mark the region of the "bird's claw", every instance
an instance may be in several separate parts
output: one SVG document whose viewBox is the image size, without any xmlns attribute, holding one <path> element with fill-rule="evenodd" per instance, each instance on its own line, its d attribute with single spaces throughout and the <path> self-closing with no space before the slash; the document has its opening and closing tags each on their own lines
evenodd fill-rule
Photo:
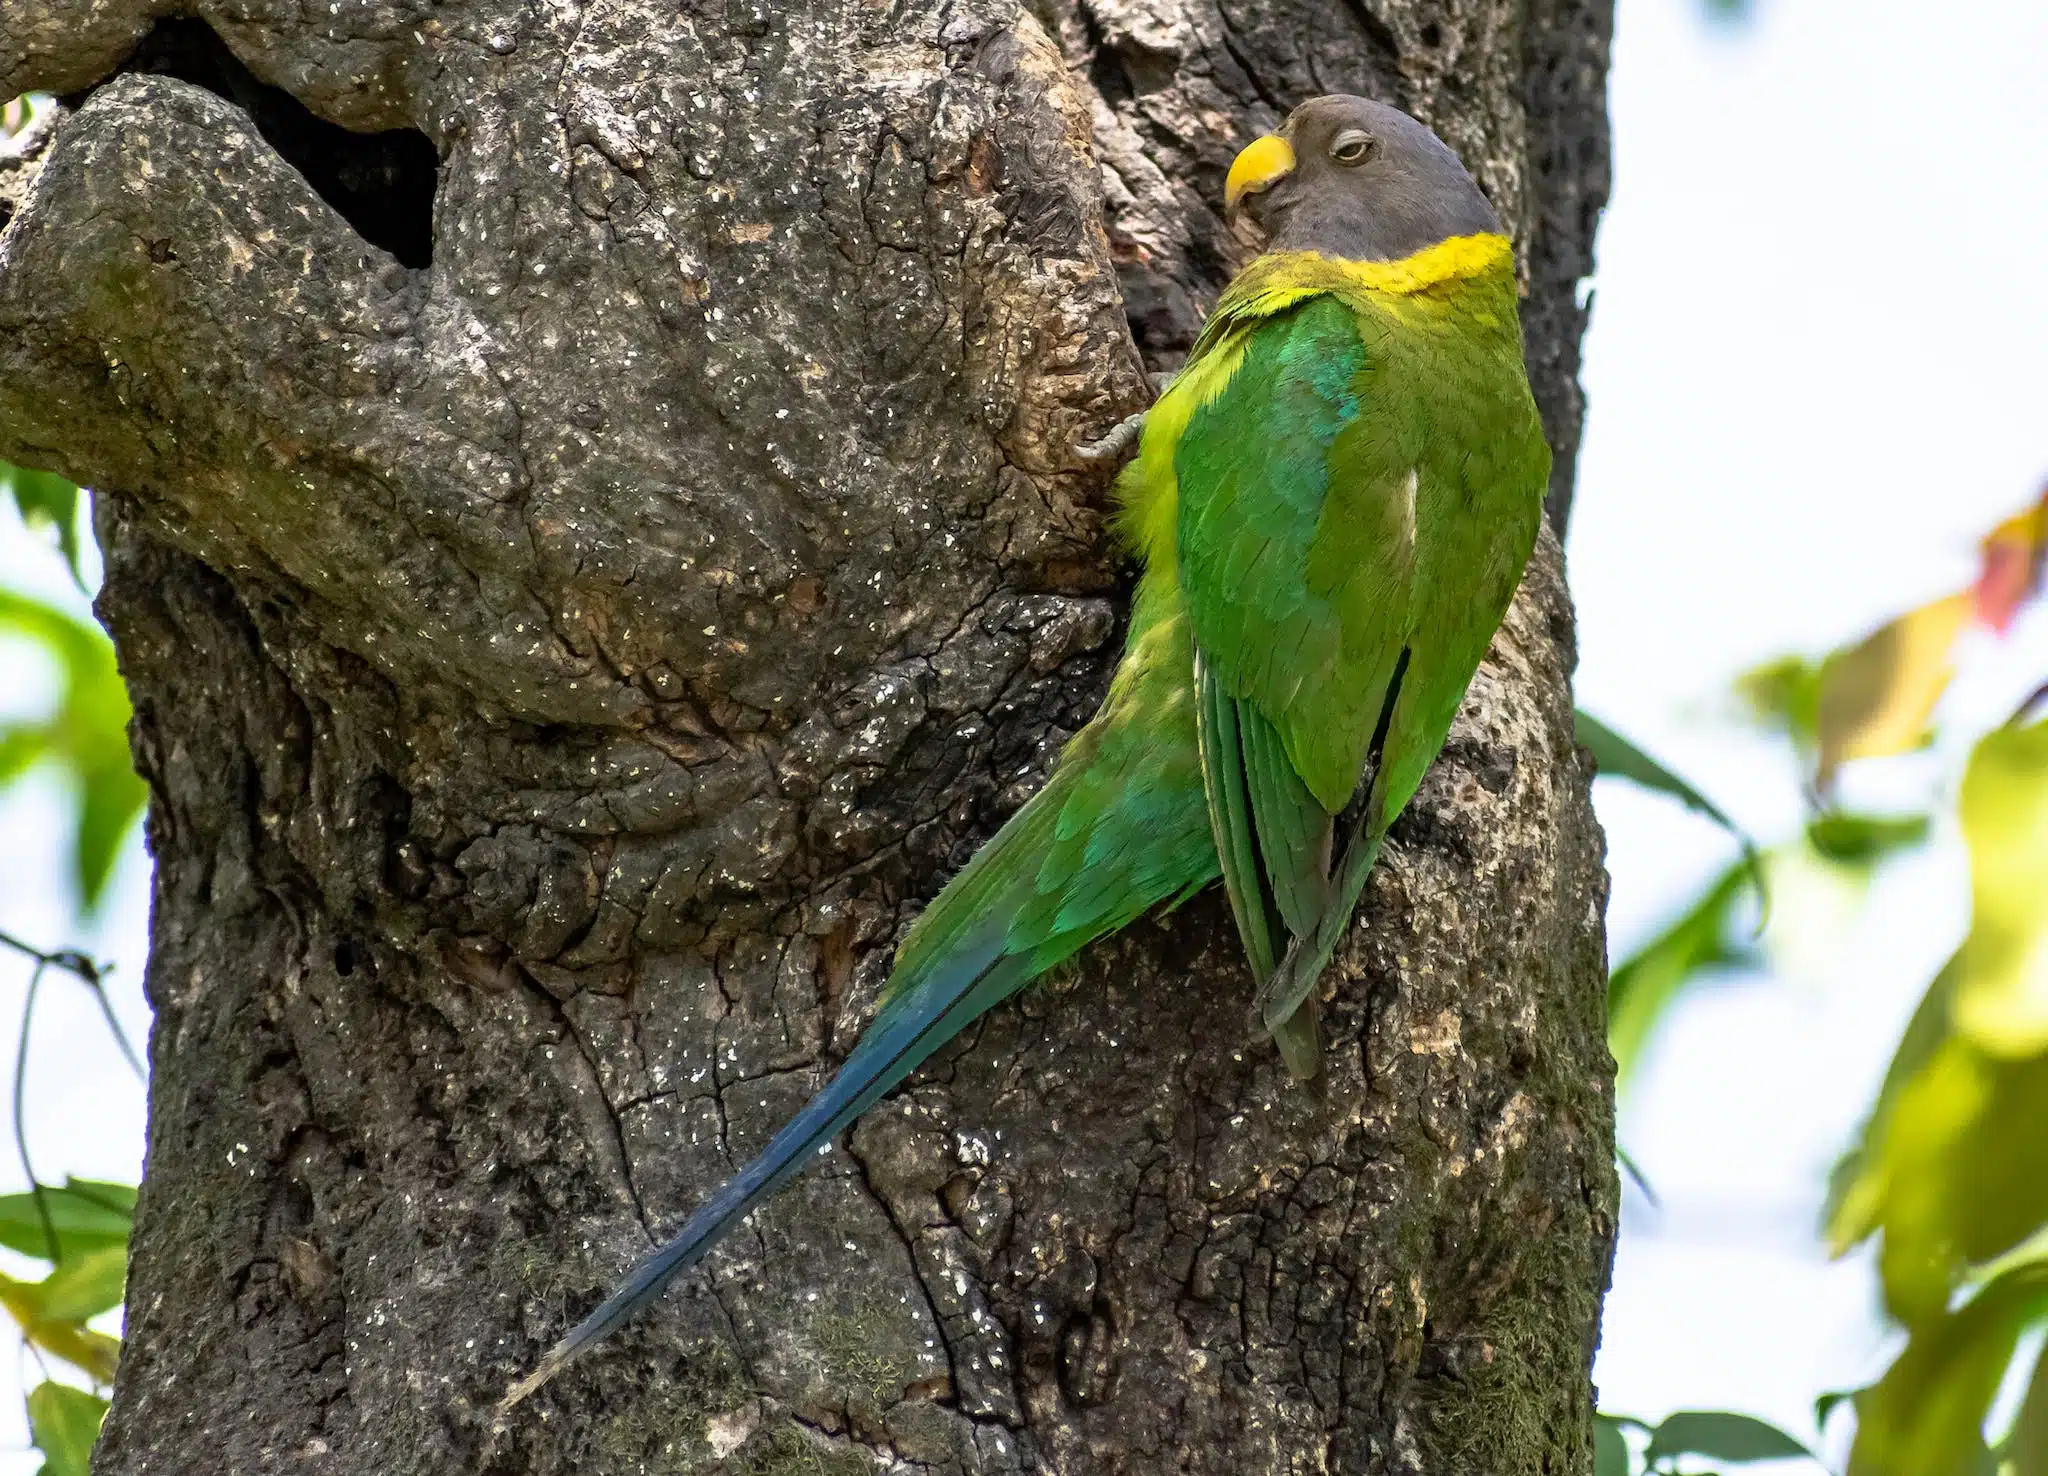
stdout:
<svg viewBox="0 0 2048 1476">
<path fill-rule="evenodd" d="M 1122 420 L 1100 439 L 1080 444 L 1074 448 L 1074 454 L 1081 459 L 1093 461 L 1108 460 L 1117 457 L 1136 441 L 1142 430 L 1147 412 L 1140 411 Z"/>
</svg>

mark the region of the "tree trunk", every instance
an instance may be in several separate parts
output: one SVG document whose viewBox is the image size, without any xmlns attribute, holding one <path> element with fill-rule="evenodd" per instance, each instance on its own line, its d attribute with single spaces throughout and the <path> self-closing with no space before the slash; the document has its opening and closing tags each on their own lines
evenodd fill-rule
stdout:
<svg viewBox="0 0 2048 1476">
<path fill-rule="evenodd" d="M 1113 1472 L 1588 1472 L 1591 1357 L 1615 1220 L 1598 838 L 1568 711 L 1573 632 L 1556 543 L 1547 536 L 1445 751 L 1389 847 L 1331 983 L 1327 1089 L 1297 1089 L 1253 1026 L 1239 945 L 1215 894 L 1135 926 L 971 1030 L 633 1327 L 494 1432 L 489 1410 L 511 1378 L 796 1108 L 860 1031 L 901 929 L 1032 788 L 1104 691 L 1130 574 L 1106 529 L 1110 475 L 1073 451 L 1143 401 L 1247 249 L 1217 211 L 1233 149 L 1307 94 L 1366 91 L 1416 110 L 1461 150 L 1522 243 L 1531 366 L 1558 452 L 1561 526 L 1578 426 L 1576 299 L 1604 186 L 1606 0 L 339 0 L 195 0 L 173 21 L 163 0 L 4 0 L 0 89 L 65 93 L 70 113 L 0 242 L 0 455 L 94 484 L 108 571 L 101 605 L 131 683 L 155 864 L 151 1121 L 122 1372 L 97 1469 L 110 1473 Z"/>
</svg>

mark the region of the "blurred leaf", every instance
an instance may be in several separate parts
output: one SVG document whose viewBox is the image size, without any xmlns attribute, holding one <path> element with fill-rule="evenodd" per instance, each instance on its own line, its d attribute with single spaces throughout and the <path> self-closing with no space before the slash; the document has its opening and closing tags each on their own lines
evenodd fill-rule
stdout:
<svg viewBox="0 0 2048 1476">
<path fill-rule="evenodd" d="M 1962 782 L 1959 809 L 1971 860 L 1972 923 L 1956 964 L 1953 1010 L 1956 1029 L 1987 1050 L 2006 1057 L 2048 1051 L 2048 719 L 2029 726 L 2005 726 L 1988 733 L 1976 746 Z"/>
<path fill-rule="evenodd" d="M 1966 591 L 1928 603 L 1884 625 L 1853 646 L 1832 653 L 1821 665 L 1817 706 L 1816 731 L 1819 753 L 1815 787 L 1825 793 L 1842 762 L 1903 753 L 1925 744 L 1930 719 L 1953 674 L 1951 651 L 1975 611 L 1974 597 Z"/>
<path fill-rule="evenodd" d="M 1652 1207 L 1661 1208 L 1659 1196 L 1645 1174 L 1630 1154 L 1617 1141 L 1615 1153 L 1617 1161 L 1625 1174 L 1635 1185 Z"/>
<path fill-rule="evenodd" d="M 1911 1327 L 1944 1316 L 1951 1292 L 1969 1265 L 1990 1260 L 2028 1239 L 2048 1216 L 2048 1134 L 2038 1129 L 2048 1118 L 2048 1057 L 2015 1062 L 1992 1058 L 1958 1036 L 1948 1035 L 1900 1088 L 1868 1134 L 1854 1178 L 1843 1191 L 1831 1232 L 1838 1250 L 1881 1227 L 1880 1268 L 1888 1309 Z"/>
<path fill-rule="evenodd" d="M 1625 1079 L 1637 1064 L 1658 1019 L 1693 977 L 1707 968 L 1743 963 L 1754 957 L 1750 950 L 1728 944 L 1734 910 L 1744 890 L 1749 868 L 1739 861 L 1716 879 L 1686 913 L 1611 972 L 1609 988 L 1609 1044 L 1617 1063 L 1617 1076 Z"/>
<path fill-rule="evenodd" d="M 52 1381 L 45 1381 L 28 1393 L 27 1404 L 33 1444 L 45 1457 L 40 1476 L 89 1476 L 90 1455 L 109 1405 L 107 1401 L 92 1393 Z"/>
<path fill-rule="evenodd" d="M 1974 622 L 2003 635 L 2023 605 L 2041 594 L 2048 557 L 2048 491 L 2038 503 L 1994 527 L 1980 543 L 1980 573 L 1969 588 L 1911 610 L 1816 663 L 1797 655 L 1778 658 L 1741 675 L 1734 686 L 1756 723 L 1786 732 L 1801 751 L 1817 754 L 1814 790 L 1825 796 L 1840 765 L 1856 759 L 1906 753 L 1926 743 L 1932 716 L 1953 675 L 1953 652 L 1958 638 Z"/>
<path fill-rule="evenodd" d="M 1876 1223 L 1860 1213 L 1851 1213 L 1848 1202 L 1859 1181 L 1875 1137 L 1902 1088 L 1923 1069 L 1949 1035 L 1949 1006 L 1956 961 L 1952 958 L 1927 989 L 1902 1035 L 1857 1142 L 1837 1164 L 1830 1174 L 1825 1217 L 1838 1252 L 1874 1231 Z M 1821 1397 L 1836 1400 L 1850 1396 L 1846 1393 Z M 1825 1412 L 1817 1414 L 1817 1423 L 1825 1425 Z"/>
<path fill-rule="evenodd" d="M 1965 1306 L 1917 1326 L 1904 1349 L 1879 1382 L 1857 1398 L 1858 1426 L 1848 1476 L 1925 1476 L 1941 1472 L 1970 1472 L 1984 1457 L 1983 1424 L 2025 1325 L 2048 1310 L 2048 1264 L 2018 1267 L 1985 1284 Z"/>
<path fill-rule="evenodd" d="M 41 1315 L 52 1322 L 82 1323 L 121 1304 L 125 1279 L 127 1254 L 125 1246 L 104 1248 L 62 1263 L 42 1283 Z"/>
<path fill-rule="evenodd" d="M 1829 1419 L 1835 1409 L 1846 1403 L 1852 1404 L 1862 1390 L 1837 1390 L 1822 1393 L 1814 1400 L 1814 1417 L 1816 1428 L 1824 1434 Z"/>
<path fill-rule="evenodd" d="M 1626 779 L 1652 791 L 1666 795 L 1714 821 L 1738 842 L 1752 883 L 1762 903 L 1768 907 L 1767 890 L 1759 852 L 1749 836 L 1728 815 L 1691 785 L 1627 739 L 1584 710 L 1575 711 L 1575 740 L 1593 754 L 1600 775 Z"/>
<path fill-rule="evenodd" d="M 56 533 L 59 549 L 76 583 L 84 589 L 79 526 L 81 502 L 80 488 L 55 474 L 22 468 L 0 460 L 0 495 L 11 495 L 25 524 L 33 528 L 50 528 Z"/>
<path fill-rule="evenodd" d="M 2048 1360 L 2037 1356 L 2034 1360 L 2034 1378 L 2028 1379 L 2028 1391 L 2019 1402 L 2019 1413 L 2013 1417 L 2013 1426 L 1999 1445 L 1999 1452 L 2009 1476 L 2048 1476 Z"/>
<path fill-rule="evenodd" d="M 1980 574 L 1972 590 L 1975 619 L 2001 636 L 2006 633 L 2020 608 L 2042 591 L 2044 562 L 2048 562 L 2048 488 L 2036 504 L 1998 524 L 1980 543 Z"/>
<path fill-rule="evenodd" d="M 1815 1459 L 1806 1445 L 1766 1422 L 1745 1415 L 1714 1411 L 1682 1411 L 1671 1414 L 1656 1428 L 1645 1456 L 1652 1462 L 1688 1454 L 1741 1463 L 1792 1458 Z"/>
<path fill-rule="evenodd" d="M 86 1327 L 81 1320 L 52 1317 L 48 1310 L 49 1292 L 61 1270 L 43 1282 L 27 1282 L 0 1273 L 0 1301 L 32 1345 L 85 1371 L 96 1383 L 111 1384 L 118 1363 L 120 1340 Z"/>
<path fill-rule="evenodd" d="M 0 725 L 0 782 L 43 760 L 67 769 L 76 787 L 77 805 L 73 850 L 73 880 L 82 906 L 91 911 L 100 901 L 122 838 L 146 799 L 146 790 L 133 770 L 125 732 L 130 709 L 111 645 L 101 630 L 43 603 L 13 591 L 0 590 L 0 633 L 12 633 L 40 645 L 59 666 L 64 684 L 55 712 L 40 719 Z"/>
<path fill-rule="evenodd" d="M 1930 827 L 1924 817 L 1878 817 L 1831 812 L 1813 818 L 1794 842 L 1774 848 L 1766 857 L 1774 906 L 1764 942 L 1774 971 L 1781 979 L 1819 981 L 1833 977 L 1856 929 L 1865 918 L 1865 907 L 1880 864 L 1926 836 Z"/>
<path fill-rule="evenodd" d="M 47 1186 L 43 1192 L 43 1205 L 58 1236 L 58 1249 L 66 1261 L 111 1247 L 124 1248 L 132 1225 L 135 1189 L 124 1185 L 72 1179 L 63 1186 Z M 48 1247 L 33 1193 L 0 1195 L 0 1244 L 28 1256 L 48 1259 Z"/>
<path fill-rule="evenodd" d="M 1751 718 L 1761 726 L 1786 733 L 1801 750 L 1808 750 L 1817 742 L 1820 683 L 1820 666 L 1804 657 L 1788 654 L 1738 675 L 1734 685 L 1737 696 L 1749 710 Z"/>
<path fill-rule="evenodd" d="M 1852 867 L 1868 867 L 1924 842 L 1930 830 L 1930 818 L 1923 815 L 1899 816 L 1876 816 L 1832 811 L 1812 819 L 1806 827 L 1806 839 L 1818 855 L 1835 864 Z"/>
<path fill-rule="evenodd" d="M 1596 1415 L 1594 1424 L 1595 1476 L 1631 1476 L 1633 1466 L 1621 1424 L 1613 1418 L 1603 1415 Z"/>
<path fill-rule="evenodd" d="M 2048 1047 L 2048 733 L 2047 722 L 1996 730 L 1978 743 L 1962 785 L 1963 826 L 1972 853 L 1973 915 L 1970 934 L 1923 998 L 1892 1061 L 1861 1144 L 1839 1165 L 1831 1192 L 1830 1233 L 1838 1249 L 1883 1229 L 1880 1265 L 1888 1307 L 1910 1325 L 1940 1315 L 1962 1274 L 2028 1240 L 2048 1216 Z"/>
<path fill-rule="evenodd" d="M 2017 1415 L 2000 1451 L 2011 1476 L 2048 1476 L 2048 1359 L 2038 1358 Z"/>
</svg>

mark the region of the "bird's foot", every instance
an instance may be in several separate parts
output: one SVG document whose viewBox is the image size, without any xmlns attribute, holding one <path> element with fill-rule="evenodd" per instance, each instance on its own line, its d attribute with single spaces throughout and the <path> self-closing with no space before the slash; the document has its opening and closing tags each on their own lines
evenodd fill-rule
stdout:
<svg viewBox="0 0 2048 1476">
<path fill-rule="evenodd" d="M 1124 419 L 1098 440 L 1077 445 L 1073 453 L 1082 460 L 1098 461 L 1114 459 L 1136 442 L 1143 428 L 1147 412 L 1140 411 Z"/>
</svg>

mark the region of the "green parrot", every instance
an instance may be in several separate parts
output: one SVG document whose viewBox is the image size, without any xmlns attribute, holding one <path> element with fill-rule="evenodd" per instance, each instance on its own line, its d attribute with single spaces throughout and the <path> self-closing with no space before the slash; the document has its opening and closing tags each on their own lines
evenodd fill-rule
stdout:
<svg viewBox="0 0 2048 1476">
<path fill-rule="evenodd" d="M 1485 197 L 1448 147 L 1422 124 L 1390 106 L 1350 95 L 1312 99 L 1237 156 L 1226 181 L 1226 208 L 1249 208 L 1271 243 L 1227 288 L 1184 366 L 1144 418 L 1138 453 L 1119 479 L 1122 529 L 1143 564 L 1124 654 L 1100 713 L 1069 743 L 1048 783 L 975 854 L 905 937 L 877 1015 L 838 1073 L 777 1136 L 506 1396 L 507 1409 L 644 1306 L 838 1133 L 977 1017 L 1089 943 L 1222 877 L 1255 981 L 1260 1014 L 1296 1077 L 1319 1070 L 1316 982 L 1346 927 L 1387 829 L 1417 788 L 1507 607 L 1535 541 L 1551 461 L 1523 368 L 1513 251 Z"/>
</svg>

